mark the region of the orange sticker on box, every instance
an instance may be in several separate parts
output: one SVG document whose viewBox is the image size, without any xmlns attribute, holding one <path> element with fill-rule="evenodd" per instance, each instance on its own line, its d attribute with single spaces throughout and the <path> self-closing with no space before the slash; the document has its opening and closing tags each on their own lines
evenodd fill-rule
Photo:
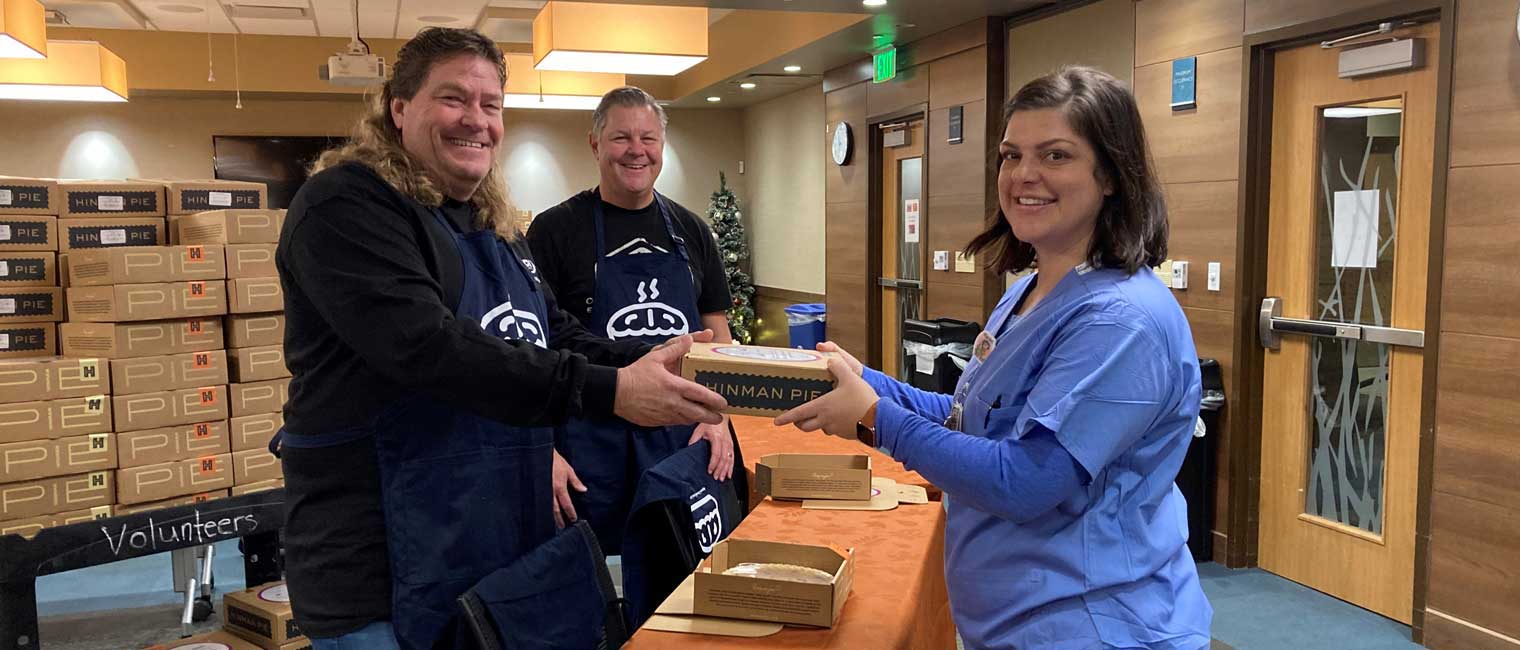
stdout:
<svg viewBox="0 0 1520 650">
<path fill-rule="evenodd" d="M 193 320 L 195 321 L 190 321 L 185 324 L 185 334 L 198 334 L 203 332 L 204 326 L 204 322 L 199 320 Z"/>
<path fill-rule="evenodd" d="M 204 503 L 213 499 L 213 494 L 209 492 L 193 495 L 193 503 L 199 504 L 200 503 Z"/>
<path fill-rule="evenodd" d="M 188 283 L 189 287 L 189 296 L 205 296 L 205 281 L 193 281 Z"/>
<path fill-rule="evenodd" d="M 211 432 L 209 423 L 200 423 L 195 425 L 194 426 L 194 431 L 193 436 L 198 439 L 203 439 L 211 436 Z"/>
<path fill-rule="evenodd" d="M 200 261 L 204 260 L 204 247 L 201 245 L 191 245 L 186 247 L 185 257 L 186 261 Z"/>
<path fill-rule="evenodd" d="M 196 369 L 203 369 L 211 367 L 211 357 L 209 352 L 198 352 L 193 355 L 193 367 Z"/>
<path fill-rule="evenodd" d="M 209 473 L 213 473 L 217 471 L 217 457 L 204 457 L 197 460 L 196 467 L 196 471 L 198 475 L 204 475 Z"/>
<path fill-rule="evenodd" d="M 198 389 L 200 405 L 214 405 L 217 401 L 217 387 L 204 387 L 199 389 Z"/>
</svg>

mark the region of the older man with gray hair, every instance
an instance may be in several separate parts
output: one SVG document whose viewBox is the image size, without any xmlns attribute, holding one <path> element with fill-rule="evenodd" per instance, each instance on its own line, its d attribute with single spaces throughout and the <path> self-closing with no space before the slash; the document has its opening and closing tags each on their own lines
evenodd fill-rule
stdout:
<svg viewBox="0 0 1520 650">
<path fill-rule="evenodd" d="M 723 262 L 709 226 L 692 212 L 654 190 L 662 166 L 668 116 L 652 95 L 633 86 L 607 92 L 594 112 L 588 142 L 600 172 L 599 186 L 582 192 L 536 216 L 527 236 L 541 275 L 564 307 L 591 331 L 617 341 L 632 339 L 655 343 L 710 328 L 717 342 L 732 341 L 726 314 L 732 305 Z M 728 424 L 644 428 L 612 415 L 575 419 L 557 434 L 554 473 L 555 513 L 562 525 L 579 518 L 589 521 L 607 553 L 618 553 L 634 490 L 642 472 L 683 447 L 706 438 L 712 446 L 707 472 L 722 481 L 734 474 L 737 447 Z"/>
</svg>

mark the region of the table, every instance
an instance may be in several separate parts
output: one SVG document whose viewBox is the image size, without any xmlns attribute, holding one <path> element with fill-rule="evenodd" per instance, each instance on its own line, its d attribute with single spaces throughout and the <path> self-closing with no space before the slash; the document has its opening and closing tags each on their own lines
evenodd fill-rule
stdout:
<svg viewBox="0 0 1520 650">
<path fill-rule="evenodd" d="M 855 549 L 857 563 L 852 592 L 835 627 L 827 629 L 788 626 L 775 635 L 751 639 L 640 630 L 624 648 L 631 650 L 663 650 L 673 648 L 700 650 L 814 648 L 822 649 L 921 650 L 953 650 L 956 646 L 943 571 L 945 513 L 940 504 L 906 505 L 884 512 L 803 510 L 798 502 L 761 500 L 730 537 L 811 544 L 832 544 Z M 873 473 L 905 483 L 929 487 L 925 480 L 884 455 L 855 442 L 785 427 L 771 427 L 769 419 L 734 417 L 734 423 L 751 472 L 756 458 L 769 453 L 869 453 L 873 459 Z"/>
<path fill-rule="evenodd" d="M 750 502 L 752 507 L 761 502 L 763 497 L 754 492 L 756 483 L 754 478 L 756 462 L 763 456 L 776 453 L 831 454 L 867 454 L 871 456 L 873 476 L 889 477 L 898 483 L 924 487 L 931 501 L 940 501 L 941 491 L 917 473 L 907 469 L 904 465 L 887 455 L 858 442 L 828 435 L 821 432 L 804 432 L 793 426 L 778 427 L 771 424 L 772 419 L 752 416 L 732 416 L 731 418 L 749 474 Z"/>
</svg>

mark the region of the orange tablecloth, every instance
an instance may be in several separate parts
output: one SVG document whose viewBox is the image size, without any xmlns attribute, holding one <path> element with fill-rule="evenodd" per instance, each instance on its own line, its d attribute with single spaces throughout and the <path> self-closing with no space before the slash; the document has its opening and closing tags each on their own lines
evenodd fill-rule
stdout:
<svg viewBox="0 0 1520 650">
<path fill-rule="evenodd" d="M 802 510 L 800 503 L 765 500 L 740 525 L 730 537 L 811 544 L 831 543 L 855 549 L 857 563 L 852 591 L 834 628 L 826 629 L 787 626 L 775 635 L 753 639 L 640 630 L 625 649 L 664 650 L 674 648 L 700 650 L 759 648 L 775 649 L 792 648 L 868 650 L 954 650 L 956 646 L 943 571 L 944 511 L 940 504 L 906 505 L 886 512 Z"/>
<path fill-rule="evenodd" d="M 834 628 L 824 629 L 788 626 L 773 636 L 751 639 L 640 630 L 625 648 L 655 650 L 674 648 L 699 650 L 755 648 L 821 648 L 887 650 L 953 650 L 956 646 L 943 571 L 945 512 L 938 502 L 920 505 L 903 505 L 894 510 L 882 512 L 803 510 L 798 502 L 763 500 L 752 495 L 753 510 L 730 537 L 811 544 L 832 544 L 855 549 L 857 563 L 852 592 Z M 918 475 L 883 454 L 858 443 L 818 433 L 806 433 L 791 427 L 773 427 L 769 418 L 737 417 L 732 418 L 752 478 L 756 459 L 769 453 L 869 453 L 872 457 L 873 475 L 891 478 L 901 483 L 925 486 L 936 499 L 939 492 Z"/>
<path fill-rule="evenodd" d="M 804 432 L 792 426 L 778 427 L 771 424 L 772 418 L 733 415 L 732 420 L 750 477 L 751 496 L 750 503 L 752 507 L 761 501 L 761 497 L 753 492 L 755 484 L 754 477 L 756 462 L 763 456 L 776 453 L 831 454 L 855 454 L 866 453 L 872 457 L 872 475 L 890 478 L 901 484 L 917 485 L 925 488 L 931 500 L 939 501 L 940 491 L 917 473 L 906 469 L 903 464 L 880 452 L 861 443 L 817 432 Z"/>
</svg>

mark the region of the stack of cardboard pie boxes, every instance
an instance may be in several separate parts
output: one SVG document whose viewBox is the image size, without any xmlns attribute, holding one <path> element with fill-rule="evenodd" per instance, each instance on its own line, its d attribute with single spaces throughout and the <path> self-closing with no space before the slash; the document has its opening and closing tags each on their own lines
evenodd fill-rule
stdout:
<svg viewBox="0 0 1520 650">
<path fill-rule="evenodd" d="M 279 462 L 266 449 L 278 427 L 289 375 L 283 360 L 283 298 L 274 268 L 274 251 L 284 211 L 266 210 L 267 191 L 262 184 L 227 181 L 67 181 L 0 177 L 0 532 L 32 534 L 44 527 L 251 492 L 282 485 Z"/>
</svg>

